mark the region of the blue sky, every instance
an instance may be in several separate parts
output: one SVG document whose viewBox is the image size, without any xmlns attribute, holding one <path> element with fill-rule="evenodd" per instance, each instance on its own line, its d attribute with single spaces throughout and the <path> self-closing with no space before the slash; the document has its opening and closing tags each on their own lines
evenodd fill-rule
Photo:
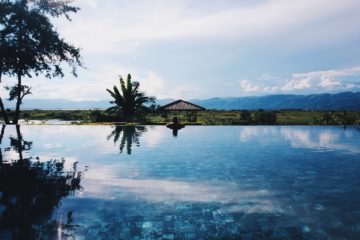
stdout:
<svg viewBox="0 0 360 240">
<path fill-rule="evenodd" d="M 73 3 L 81 7 L 81 11 L 72 16 L 72 23 L 60 18 L 54 21 L 58 30 L 65 39 L 82 48 L 82 56 L 87 69 L 80 69 L 77 79 L 68 74 L 62 79 L 53 79 L 35 78 L 25 80 L 33 89 L 32 98 L 63 98 L 75 100 L 95 100 L 110 99 L 105 89 L 118 83 L 118 76 L 131 73 L 134 80 L 139 81 L 144 91 L 159 98 L 180 98 L 184 99 L 277 94 L 301 94 L 360 90 L 360 1 L 356 0 L 331 1 L 327 0 L 235 0 L 87 0 L 78 0 Z"/>
</svg>

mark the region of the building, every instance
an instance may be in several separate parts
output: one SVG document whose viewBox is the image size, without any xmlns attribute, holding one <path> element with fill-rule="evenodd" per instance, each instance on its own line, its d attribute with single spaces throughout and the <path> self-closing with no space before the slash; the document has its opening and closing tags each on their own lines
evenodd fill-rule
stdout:
<svg viewBox="0 0 360 240">
<path fill-rule="evenodd" d="M 196 122 L 197 120 L 197 115 L 198 111 L 203 111 L 207 109 L 197 105 L 180 99 L 180 100 L 175 101 L 165 105 L 160 108 L 160 110 L 165 112 L 168 114 L 164 115 L 167 117 L 169 113 L 173 115 L 173 116 L 177 116 L 180 119 L 184 119 L 184 117 L 187 122 Z"/>
</svg>

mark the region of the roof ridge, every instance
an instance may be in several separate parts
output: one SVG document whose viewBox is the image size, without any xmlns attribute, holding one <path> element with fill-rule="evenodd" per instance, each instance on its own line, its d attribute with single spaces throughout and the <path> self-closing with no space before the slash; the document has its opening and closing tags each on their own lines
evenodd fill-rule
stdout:
<svg viewBox="0 0 360 240">
<path fill-rule="evenodd" d="M 165 109 L 171 107 L 173 105 L 174 105 L 178 104 L 182 102 L 193 107 L 194 108 L 183 108 L 175 109 L 177 108 L 171 109 L 171 108 L 167 110 L 205 110 L 205 108 L 190 102 L 180 99 L 177 100 L 172 102 L 165 105 L 161 107 L 161 109 Z"/>
</svg>

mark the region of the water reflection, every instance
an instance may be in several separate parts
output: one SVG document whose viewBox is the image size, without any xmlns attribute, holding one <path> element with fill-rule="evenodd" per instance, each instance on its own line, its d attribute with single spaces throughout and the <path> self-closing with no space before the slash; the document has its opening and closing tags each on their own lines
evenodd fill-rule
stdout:
<svg viewBox="0 0 360 240">
<path fill-rule="evenodd" d="M 288 141 L 292 148 L 304 148 L 308 149 L 329 151 L 340 150 L 349 154 L 360 154 L 360 149 L 352 144 L 343 142 L 345 137 L 354 133 L 353 128 L 342 129 L 342 127 L 328 127 L 324 128 L 318 127 L 259 127 L 249 126 L 240 128 L 240 141 L 244 143 L 254 141 L 259 141 L 264 142 L 270 139 L 273 141 L 277 139 L 282 141 L 283 140 Z M 340 128 L 343 131 L 339 131 Z"/>
<path fill-rule="evenodd" d="M 25 152 L 30 150 L 33 143 L 29 141 L 24 140 L 20 130 L 20 126 L 16 125 L 16 136 L 9 136 L 10 146 L 4 147 L 3 141 L 5 130 L 4 124 L 1 129 L 0 142 L 0 155 L 1 159 L 0 166 L 0 239 L 52 239 L 65 237 L 70 237 L 75 234 L 76 227 L 73 223 L 72 212 L 68 212 L 65 221 L 56 220 L 52 218 L 54 210 L 58 208 L 62 199 L 70 195 L 81 189 L 82 172 L 78 171 L 76 162 L 71 169 L 65 169 L 65 159 L 57 160 L 42 161 L 38 158 L 25 157 Z M 13 151 L 17 152 L 17 158 L 10 161 L 3 159 L 2 152 L 4 148 L 4 152 Z"/>
<path fill-rule="evenodd" d="M 131 127 L 89 126 L 22 126 L 22 134 L 19 138 L 15 127 L 2 128 L 0 132 L 4 138 L 1 147 L 5 164 L 0 164 L 0 239 L 9 239 L 14 232 L 14 237 L 21 238 L 18 233 L 30 228 L 28 238 L 53 239 L 57 232 L 63 234 L 56 238 L 95 239 L 266 239 L 360 239 L 358 228 L 360 203 L 359 172 L 359 132 L 350 127 L 344 131 L 338 127 L 237 127 L 188 127 L 182 130 L 180 138 L 174 139 L 168 129 L 163 126 Z M 32 182 L 20 174 L 17 179 L 9 172 L 5 175 L 4 165 L 15 169 L 15 162 L 31 163 L 32 167 L 24 168 L 24 172 L 35 172 L 35 183 L 24 184 L 29 190 L 24 206 L 19 205 L 20 190 L 2 186 L 13 179 L 25 182 Z M 76 173 L 67 180 L 69 187 L 58 182 L 65 172 L 57 178 L 49 172 L 56 172 L 56 164 L 50 163 L 52 170 L 46 171 L 48 162 L 36 169 L 36 159 L 30 155 L 48 159 L 66 156 L 67 165 L 61 167 Z M 78 171 L 68 164 L 71 159 L 80 160 L 82 165 L 90 165 L 81 183 L 84 190 L 72 197 L 65 197 L 77 191 L 71 184 Z M 32 190 L 43 187 L 60 189 L 52 202 L 44 203 L 41 194 L 55 195 L 51 192 Z M 18 201 L 16 205 L 9 200 L 7 207 L 3 203 L 4 191 L 12 201 Z M 119 149 L 132 155 L 122 154 L 122 161 L 118 161 Z M 19 161 L 18 148 L 23 152 L 23 161 Z M 36 139 L 32 144 L 26 139 Z M 35 195 L 34 202 L 29 200 Z M 19 221 L 23 218 L 25 223 Z"/>
<path fill-rule="evenodd" d="M 138 148 L 140 146 L 140 142 L 139 139 L 143 133 L 147 131 L 146 127 L 144 126 L 115 126 L 109 136 L 108 134 L 107 140 L 113 139 L 114 144 L 116 144 L 119 140 L 119 147 L 120 153 L 122 153 L 124 149 L 125 147 L 126 149 L 126 153 L 130 155 L 132 150 L 132 146 L 135 144 Z"/>
</svg>

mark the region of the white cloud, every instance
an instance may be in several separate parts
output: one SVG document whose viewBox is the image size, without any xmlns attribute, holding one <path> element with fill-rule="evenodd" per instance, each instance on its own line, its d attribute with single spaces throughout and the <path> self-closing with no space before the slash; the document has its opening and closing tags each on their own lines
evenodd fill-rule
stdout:
<svg viewBox="0 0 360 240">
<path fill-rule="evenodd" d="M 258 79 L 236 81 L 241 78 L 250 79 L 252 76 L 241 76 L 222 89 L 217 87 L 216 77 L 220 71 L 226 72 L 221 80 L 230 81 L 232 74 L 237 74 L 242 70 L 236 66 L 230 69 L 226 66 L 234 66 L 235 60 L 228 56 L 237 55 L 239 51 L 232 53 L 222 51 L 223 44 L 228 44 L 235 49 L 239 46 L 252 47 L 251 56 L 244 54 L 243 58 L 259 59 L 265 56 L 255 48 L 271 42 L 270 46 L 295 58 L 294 51 L 302 52 L 301 47 L 305 45 L 316 50 L 316 46 L 321 46 L 333 43 L 337 44 L 344 39 L 356 39 L 360 34 L 357 24 L 360 20 L 360 16 L 357 12 L 360 6 L 359 0 L 330 1 L 326 0 L 311 0 L 293 1 L 283 0 L 241 1 L 207 1 L 175 0 L 151 0 L 125 1 L 109 0 L 105 1 L 95 0 L 79 0 L 74 3 L 83 8 L 72 19 L 70 23 L 61 18 L 54 20 L 61 35 L 70 42 L 82 47 L 82 55 L 89 70 L 79 70 L 79 78 L 75 79 L 68 75 L 63 79 L 46 80 L 42 78 L 35 78 L 29 81 L 34 94 L 28 98 L 65 98 L 75 100 L 97 100 L 110 98 L 105 90 L 117 83 L 118 74 L 132 73 L 135 80 L 140 81 L 142 90 L 159 98 L 199 98 L 243 94 L 265 94 L 279 92 L 305 92 L 311 90 L 351 90 L 359 87 L 359 82 L 344 80 L 348 76 L 355 76 L 360 70 L 353 69 L 322 71 L 291 75 L 287 80 L 267 74 L 262 75 Z M 204 50 L 194 51 L 195 42 L 208 44 L 221 49 L 215 55 L 219 55 L 219 65 L 210 69 L 213 65 L 206 66 L 208 61 L 214 61 L 210 58 L 195 64 L 200 55 L 206 55 Z M 162 60 L 166 59 L 167 49 L 177 49 L 178 44 L 189 46 L 188 58 L 195 61 L 176 61 L 164 65 Z M 193 72 L 194 81 L 187 79 L 181 81 L 180 77 L 185 70 L 188 75 Z M 254 66 L 253 72 L 261 71 L 261 66 Z M 0 89 L 1 97 L 6 92 Z M 341 72 L 348 75 L 335 75 Z M 249 68 L 245 63 L 243 68 Z"/>
<path fill-rule="evenodd" d="M 321 128 L 316 131 L 312 129 L 300 127 L 288 127 L 284 126 L 280 127 L 266 127 L 262 128 L 249 126 L 245 126 L 241 128 L 239 133 L 240 137 L 240 141 L 247 142 L 262 139 L 273 139 L 280 138 L 286 140 L 290 143 L 293 148 L 304 148 L 320 150 L 331 151 L 339 151 L 343 152 L 347 154 L 360 154 L 360 149 L 354 144 L 344 144 L 340 140 L 344 138 L 349 138 L 353 137 L 351 132 L 344 131 L 344 132 L 336 131 L 339 129 L 333 128 Z M 347 136 L 346 134 L 351 134 Z"/>
<path fill-rule="evenodd" d="M 255 92 L 260 91 L 261 88 L 260 87 L 255 85 L 251 83 L 247 80 L 240 80 L 239 83 L 242 90 L 246 92 Z"/>
<path fill-rule="evenodd" d="M 357 0 L 334 1 L 320 0 L 316 1 L 308 0 L 299 1 L 269 0 L 246 5 L 240 4 L 228 6 L 224 2 L 222 7 L 216 7 L 209 11 L 205 6 L 196 8 L 194 2 L 177 0 L 171 1 L 156 0 L 152 1 L 133 1 L 126 3 L 111 0 L 108 4 L 93 0 L 88 3 L 79 2 L 83 9 L 75 16 L 71 24 L 57 23 L 67 39 L 71 39 L 82 46 L 85 51 L 98 52 L 111 51 L 124 51 L 124 49 L 118 49 L 119 43 L 145 40 L 191 38 L 226 39 L 233 38 L 242 40 L 274 36 L 306 25 L 309 30 L 297 35 L 302 36 L 306 34 L 304 39 L 315 39 L 318 35 L 328 38 L 320 40 L 336 41 L 339 37 L 350 34 L 339 34 L 350 29 L 356 29 L 359 16 L 351 11 L 359 8 L 360 4 Z M 324 21 L 328 24 L 316 30 L 316 37 L 310 29 L 317 25 L 313 22 Z M 344 15 L 345 22 L 339 23 L 335 20 Z M 344 23 L 348 28 L 343 28 Z M 297 41 L 293 36 L 292 41 Z M 331 28 L 327 28 L 330 24 Z"/>
<path fill-rule="evenodd" d="M 98 7 L 98 5 L 96 1 L 97 0 L 80 0 L 80 2 L 82 2 L 86 4 L 87 4 L 93 8 L 94 8 Z"/>
<path fill-rule="evenodd" d="M 360 87 L 360 67 L 355 67 L 353 68 L 337 70 L 316 71 L 305 73 L 293 74 L 291 80 L 286 83 L 281 89 L 283 92 L 298 90 L 343 90 Z M 349 81 L 348 77 L 353 77 L 355 76 L 359 78 L 353 83 L 354 80 Z"/>
<path fill-rule="evenodd" d="M 330 151 L 336 150 L 337 151 L 341 151 L 348 154 L 359 154 L 360 150 L 356 146 L 349 144 L 344 144 L 339 141 L 341 136 L 339 132 L 332 129 L 322 129 L 318 132 L 311 131 L 310 129 L 300 129 L 283 127 L 279 129 L 279 130 L 284 139 L 288 140 L 291 144 L 292 147 L 297 148 L 305 148 Z"/>
<path fill-rule="evenodd" d="M 228 212 L 236 211 L 257 212 L 277 212 L 281 210 L 279 204 L 268 196 L 272 195 L 268 190 L 262 189 L 258 190 L 246 189 L 223 182 L 219 181 L 203 182 L 190 182 L 173 180 L 151 179 L 142 179 L 120 178 L 117 176 L 111 179 L 113 169 L 105 168 L 99 168 L 93 174 L 91 170 L 87 172 L 86 179 L 87 186 L 85 186 L 83 194 L 87 197 L 102 198 L 114 198 L 114 188 L 129 196 L 135 196 L 153 202 L 210 202 L 233 203 L 232 207 L 226 207 L 220 210 Z M 251 206 L 243 204 L 251 202 Z"/>
<path fill-rule="evenodd" d="M 292 80 L 288 82 L 285 86 L 281 88 L 282 91 L 286 91 L 299 90 L 309 89 L 311 88 L 310 79 L 308 78 L 302 78 L 304 79 L 296 80 Z"/>
<path fill-rule="evenodd" d="M 248 80 L 242 80 L 238 81 L 243 95 L 247 95 L 247 93 L 256 94 L 268 94 L 280 92 L 284 92 L 297 93 L 301 92 L 308 93 L 314 91 L 318 92 L 355 90 L 360 89 L 360 67 L 349 68 L 337 70 L 315 71 L 304 73 L 296 73 L 291 75 L 290 79 L 284 79 L 268 74 L 264 74 L 259 77 L 257 81 L 252 82 Z"/>
<path fill-rule="evenodd" d="M 119 75 L 126 77 L 129 72 L 132 76 L 132 81 L 140 81 L 140 90 L 145 92 L 149 95 L 155 96 L 158 98 L 184 98 L 185 95 L 189 98 L 196 97 L 199 93 L 196 86 L 182 83 L 173 84 L 167 79 L 163 78 L 153 70 L 138 70 L 115 64 L 104 65 L 97 66 L 89 70 L 81 70 L 82 80 L 74 79 L 53 79 L 49 80 L 44 78 L 32 79 L 26 79 L 24 83 L 32 86 L 32 95 L 28 98 L 63 99 L 69 99 L 77 101 L 86 100 L 97 100 L 110 99 L 110 96 L 105 89 L 111 89 L 115 85 L 119 86 Z"/>
<path fill-rule="evenodd" d="M 342 86 L 342 84 L 338 81 L 336 81 L 332 79 L 322 79 L 319 84 L 319 87 L 327 89 L 327 88 L 331 88 L 329 89 L 336 87 Z"/>
</svg>

